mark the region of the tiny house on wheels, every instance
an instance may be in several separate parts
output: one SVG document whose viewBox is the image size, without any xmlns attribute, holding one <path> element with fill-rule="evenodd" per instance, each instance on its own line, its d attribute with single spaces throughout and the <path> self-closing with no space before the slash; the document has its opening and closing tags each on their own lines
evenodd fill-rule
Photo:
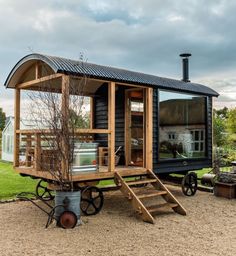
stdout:
<svg viewBox="0 0 236 256">
<path fill-rule="evenodd" d="M 90 97 L 90 127 L 85 129 L 77 129 L 76 134 L 79 140 L 96 145 L 95 152 L 98 157 L 98 161 L 92 161 L 91 168 L 86 169 L 88 165 L 80 169 L 74 169 L 73 182 L 77 184 L 93 181 L 99 181 L 105 179 L 114 179 L 116 184 L 131 202 L 133 206 L 146 222 L 154 222 L 152 214 L 158 210 L 157 206 L 145 206 L 142 200 L 156 196 L 161 196 L 174 211 L 182 214 L 186 213 L 184 209 L 160 180 L 157 176 L 163 178 L 172 173 L 186 174 L 192 170 L 198 170 L 212 165 L 212 98 L 217 97 L 218 93 L 206 86 L 190 82 L 188 75 L 188 58 L 191 54 L 182 54 L 183 62 L 183 80 L 177 80 L 120 69 L 57 57 L 35 54 L 31 54 L 21 59 L 12 70 L 6 80 L 5 87 L 15 89 L 15 123 L 14 154 L 14 168 L 20 174 L 43 179 L 47 181 L 49 185 L 55 181 L 53 175 L 39 164 L 47 153 L 43 146 L 42 130 L 28 130 L 20 129 L 21 97 L 21 90 L 39 91 L 46 87 L 51 88 L 62 97 L 62 111 L 69 108 L 68 101 L 70 84 L 74 86 L 85 76 L 87 81 L 83 88 L 82 95 Z M 132 185 L 149 183 L 159 191 L 139 195 L 135 193 Z M 25 161 L 19 161 L 19 153 L 23 151 L 20 147 L 22 139 L 25 143 Z M 191 182 L 191 177 L 186 180 L 187 190 L 191 192 L 196 184 Z M 128 180 L 123 177 L 142 177 L 142 179 Z"/>
</svg>

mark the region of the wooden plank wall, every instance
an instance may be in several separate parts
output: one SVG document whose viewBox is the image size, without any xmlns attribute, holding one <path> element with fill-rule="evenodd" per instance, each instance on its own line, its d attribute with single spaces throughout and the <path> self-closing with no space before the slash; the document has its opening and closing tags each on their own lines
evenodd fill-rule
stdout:
<svg viewBox="0 0 236 256">
<path fill-rule="evenodd" d="M 99 129 L 107 129 L 108 127 L 108 95 L 107 84 L 104 84 L 98 89 L 94 98 L 94 128 Z M 99 144 L 99 146 L 106 147 L 108 146 L 107 141 L 108 141 L 107 136 L 106 134 L 95 134 L 95 139 Z"/>
<path fill-rule="evenodd" d="M 212 124 L 213 106 L 213 101 L 212 97 L 209 97 L 207 101 L 207 123 L 208 127 L 207 132 L 207 146 L 208 158 L 211 159 L 213 158 L 212 145 L 213 147 L 213 128 Z"/>
<path fill-rule="evenodd" d="M 124 119 L 125 97 L 125 87 L 118 87 L 118 89 L 116 92 L 116 102 L 115 117 L 116 115 L 115 124 L 116 133 L 115 136 L 115 146 L 116 150 L 119 146 L 122 146 L 120 164 L 122 165 L 126 164 L 124 162 Z M 108 109 L 108 101 L 107 86 L 106 84 L 101 87 L 100 87 L 96 93 L 96 95 L 94 98 L 94 126 L 95 128 L 104 129 L 108 127 L 108 115 L 107 117 Z M 98 141 L 100 146 L 106 147 L 108 146 L 107 141 L 107 135 L 105 134 L 96 134 L 95 136 L 95 140 Z"/>
<path fill-rule="evenodd" d="M 159 131 L 158 130 L 159 123 L 158 116 L 158 91 L 157 89 L 153 89 L 153 164 L 155 168 L 158 164 L 158 142 L 159 144 L 158 135 Z"/>
</svg>

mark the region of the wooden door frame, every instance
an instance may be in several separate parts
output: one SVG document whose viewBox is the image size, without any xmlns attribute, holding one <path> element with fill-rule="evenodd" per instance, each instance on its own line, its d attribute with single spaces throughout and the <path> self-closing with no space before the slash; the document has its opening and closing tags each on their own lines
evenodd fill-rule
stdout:
<svg viewBox="0 0 236 256">
<path fill-rule="evenodd" d="M 144 164 L 146 169 L 152 170 L 153 168 L 153 89 L 151 88 L 147 88 L 144 90 L 145 98 L 144 110 L 145 114 L 145 139 L 144 143 L 145 147 L 144 146 L 145 154 L 145 162 Z"/>
<path fill-rule="evenodd" d="M 115 108 L 116 102 L 115 104 L 116 87 L 116 83 L 114 82 L 109 82 L 108 85 L 108 131 L 109 129 L 108 138 L 108 171 L 110 172 L 115 171 Z"/>
<path fill-rule="evenodd" d="M 126 89 L 125 92 L 125 165 L 127 166 L 130 164 L 131 160 L 131 155 L 130 132 L 130 121 L 131 123 L 130 116 L 130 104 L 129 106 L 130 101 L 128 101 L 129 98 L 128 93 L 134 91 L 140 91 L 144 89 L 142 88 L 133 88 L 129 89 Z M 143 153 L 144 151 L 144 144 L 143 146 Z M 143 126 L 143 130 L 144 132 L 144 128 Z"/>
<path fill-rule="evenodd" d="M 128 166 L 130 162 L 131 158 L 131 154 L 129 130 L 130 118 L 129 109 L 128 94 L 130 91 L 143 90 L 143 97 L 144 109 L 143 124 L 144 122 L 143 129 L 144 134 L 143 138 L 144 140 L 143 147 L 143 167 L 147 168 L 148 169 L 152 169 L 153 167 L 153 155 L 152 157 L 153 149 L 153 95 L 153 89 L 151 88 L 143 88 L 138 87 L 134 88 L 125 90 L 125 145 L 125 164 Z"/>
</svg>

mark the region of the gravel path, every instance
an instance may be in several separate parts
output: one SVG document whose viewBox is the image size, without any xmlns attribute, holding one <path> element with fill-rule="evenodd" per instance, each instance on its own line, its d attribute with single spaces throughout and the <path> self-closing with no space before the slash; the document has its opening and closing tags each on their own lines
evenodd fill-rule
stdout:
<svg viewBox="0 0 236 256">
<path fill-rule="evenodd" d="M 198 192 L 196 196 L 192 197 L 187 197 L 183 196 L 178 187 L 170 187 L 175 196 L 180 200 L 188 212 L 188 216 L 183 216 L 170 212 L 165 214 L 161 213 L 156 217 L 156 224 L 154 225 L 142 222 L 140 219 L 136 218 L 128 202 L 123 197 L 119 191 L 105 193 L 105 204 L 102 210 L 98 215 L 90 217 L 82 217 L 84 224 L 72 230 L 65 230 L 57 228 L 52 224 L 47 230 L 43 228 L 47 219 L 46 215 L 37 209 L 28 202 L 19 202 L 0 204 L 0 255 L 3 256 L 41 255 L 39 256 L 70 255 L 104 255 L 102 256 L 111 255 L 147 255 L 145 256 L 157 255 L 161 256 L 166 255 L 226 255 L 224 256 L 236 255 L 236 200 L 231 200 L 214 197 L 211 193 Z"/>
</svg>

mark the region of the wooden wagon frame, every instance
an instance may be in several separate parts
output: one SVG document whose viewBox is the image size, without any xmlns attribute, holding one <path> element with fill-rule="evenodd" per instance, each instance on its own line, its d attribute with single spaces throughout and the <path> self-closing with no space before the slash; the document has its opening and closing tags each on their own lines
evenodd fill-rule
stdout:
<svg viewBox="0 0 236 256">
<path fill-rule="evenodd" d="M 190 84 L 190 82 L 187 87 L 185 82 L 157 77 L 129 71 L 101 66 L 93 64 L 78 62 L 66 59 L 37 54 L 32 54 L 25 57 L 17 63 L 9 75 L 5 84 L 7 88 L 14 88 L 15 92 L 15 120 L 14 131 L 15 135 L 14 140 L 14 169 L 19 173 L 23 175 L 44 179 L 48 181 L 54 181 L 53 175 L 46 170 L 41 168 L 43 152 L 41 145 L 42 139 L 42 130 L 20 130 L 21 103 L 21 90 L 38 90 L 49 83 L 54 92 L 61 93 L 62 105 L 61 111 L 66 114 L 69 107 L 70 83 L 76 84 L 83 76 L 87 76 L 87 84 L 82 94 L 90 97 L 90 129 L 77 129 L 76 134 L 80 140 L 90 141 L 98 139 L 104 143 L 104 137 L 106 142 L 105 145 L 108 155 L 108 161 L 107 165 L 99 166 L 98 172 L 88 173 L 80 173 L 73 176 L 73 182 L 80 183 L 110 179 L 115 179 L 118 186 L 131 201 L 135 209 L 142 215 L 144 220 L 151 222 L 154 221 L 150 213 L 156 211 L 156 209 L 147 209 L 125 181 L 123 177 L 147 176 L 149 180 L 145 183 L 151 183 L 156 189 L 161 190 L 156 195 L 161 195 L 170 205 L 173 210 L 182 214 L 186 213 L 184 209 L 168 190 L 160 181 L 152 171 L 153 169 L 157 168 L 153 162 L 154 156 L 154 146 L 158 141 L 153 142 L 155 137 L 153 132 L 155 123 L 153 113 L 157 87 L 164 89 L 178 91 L 203 95 L 207 97 L 208 111 L 212 110 L 211 101 L 212 97 L 219 95 L 209 88 L 201 85 Z M 142 117 L 142 149 L 138 154 L 138 158 L 142 160 L 137 165 L 131 164 L 131 141 L 132 137 L 129 130 L 131 126 L 130 115 L 130 97 L 135 97 L 140 98 L 141 94 L 143 112 Z M 116 165 L 116 159 L 115 152 L 119 142 L 119 138 L 117 138 L 116 127 L 120 128 L 116 122 L 117 120 L 119 106 L 122 101 L 122 119 L 124 123 L 122 132 L 119 131 L 122 137 L 124 160 L 122 165 Z M 105 125 L 97 123 L 98 114 L 97 107 L 100 107 L 98 100 L 93 100 L 98 91 L 100 96 L 106 94 L 106 103 L 107 119 Z M 26 142 L 25 159 L 23 165 L 20 160 L 20 147 L 22 138 Z M 202 160 L 202 167 L 207 166 L 211 163 L 211 154 L 206 159 Z M 188 171 L 188 164 L 184 164 L 180 170 L 184 171 Z M 208 146 L 211 148 L 209 135 L 211 130 L 208 128 Z M 211 123 L 210 117 L 207 111 L 207 122 Z M 44 130 L 43 133 L 51 135 L 49 130 Z M 170 167 L 174 169 L 173 160 Z M 139 181 L 140 185 L 145 182 Z M 119 93 L 123 96 L 120 98 Z"/>
</svg>

